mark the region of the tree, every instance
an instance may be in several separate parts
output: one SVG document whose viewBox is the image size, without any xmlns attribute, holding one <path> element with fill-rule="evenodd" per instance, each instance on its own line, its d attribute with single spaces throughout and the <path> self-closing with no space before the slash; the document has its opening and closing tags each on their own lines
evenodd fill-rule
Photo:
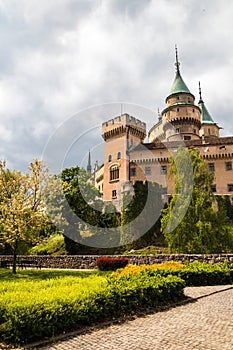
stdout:
<svg viewBox="0 0 233 350">
<path fill-rule="evenodd" d="M 2 245 L 7 244 L 13 255 L 13 273 L 16 273 L 16 263 L 17 255 L 19 250 L 20 244 L 38 241 L 40 235 L 41 229 L 48 224 L 48 219 L 45 210 L 43 199 L 43 191 L 48 178 L 48 170 L 39 160 L 35 159 L 29 166 L 29 171 L 24 174 L 17 170 L 11 170 L 6 168 L 6 163 L 3 161 L 0 162 L 0 233 L 1 240 L 0 242 Z"/>
<path fill-rule="evenodd" d="M 69 209 L 67 206 L 63 206 L 63 215 L 67 220 L 67 225 L 64 230 L 66 246 L 67 251 L 72 254 L 78 253 L 83 250 L 83 246 L 88 245 L 90 253 L 93 249 L 90 247 L 94 247 L 97 240 L 100 246 L 102 239 L 104 245 L 109 238 L 109 240 L 113 239 L 109 233 L 104 237 L 102 229 L 115 227 L 119 225 L 119 215 L 113 209 L 103 203 L 99 192 L 89 180 L 89 174 L 84 169 L 77 167 L 67 168 L 62 171 L 60 175 L 63 186 L 64 195 L 69 205 L 75 216 L 69 215 Z M 115 236 L 114 239 L 118 239 Z"/>
<path fill-rule="evenodd" d="M 125 206 L 123 202 L 123 208 L 121 220 L 121 225 L 122 229 L 121 236 L 121 244 L 126 245 L 127 249 L 135 248 L 139 248 L 152 243 L 154 235 L 158 229 L 160 222 L 160 216 L 161 210 L 163 206 L 160 186 L 156 183 L 145 181 L 136 181 L 133 186 L 134 188 L 134 193 L 133 197 L 131 201 L 126 197 L 125 202 L 130 204 Z"/>
<path fill-rule="evenodd" d="M 231 242 L 231 233 L 226 227 L 227 217 L 224 208 L 219 209 L 216 205 L 216 201 L 211 189 L 214 178 L 214 173 L 209 171 L 206 163 L 195 148 L 186 149 L 180 148 L 175 156 L 170 161 L 170 175 L 174 177 L 174 193 L 167 209 L 163 210 L 161 222 L 162 230 L 171 252 L 186 253 L 212 253 L 224 251 L 232 248 L 228 245 L 226 246 L 226 241 Z M 188 162 L 192 167 L 193 179 L 187 174 Z"/>
</svg>

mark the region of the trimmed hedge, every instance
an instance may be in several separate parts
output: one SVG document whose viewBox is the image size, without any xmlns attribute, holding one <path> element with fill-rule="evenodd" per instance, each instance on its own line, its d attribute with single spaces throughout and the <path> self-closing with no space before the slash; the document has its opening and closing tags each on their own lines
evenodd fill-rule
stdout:
<svg viewBox="0 0 233 350">
<path fill-rule="evenodd" d="M 98 257 L 96 261 L 97 267 L 102 271 L 114 271 L 120 268 L 124 268 L 129 262 L 129 259 L 125 257 Z"/>
<path fill-rule="evenodd" d="M 176 262 L 170 262 L 170 263 L 150 265 L 140 265 L 142 266 L 129 265 L 124 269 L 119 270 L 115 272 L 115 276 L 119 278 L 125 278 L 126 276 L 129 278 L 136 274 L 145 275 L 149 277 L 156 276 L 165 276 L 170 275 L 177 276 L 184 280 L 187 286 L 195 286 L 216 285 L 233 284 L 233 264 L 229 264 L 228 262 L 222 263 L 215 263 L 197 262 L 181 264 Z"/>
<path fill-rule="evenodd" d="M 143 310 L 149 307 L 158 309 L 162 306 L 166 305 L 181 299 L 184 297 L 183 290 L 185 283 L 179 277 L 173 276 L 162 277 L 154 276 L 150 278 L 143 276 L 135 276 L 128 281 L 109 277 L 105 285 L 95 291 L 81 295 L 79 294 L 75 298 L 75 285 L 70 285 L 70 295 L 67 287 L 65 296 L 59 298 L 59 289 L 56 296 L 52 297 L 49 289 L 44 290 L 44 297 L 35 301 L 35 292 L 29 290 L 30 298 L 26 298 L 25 300 L 9 301 L 5 298 L 5 303 L 0 304 L 1 313 L 0 336 L 0 341 L 6 342 L 16 345 L 20 345 L 69 331 L 99 322 L 108 319 L 132 313 L 136 310 Z M 20 284 L 18 290 L 20 298 Z"/>
</svg>

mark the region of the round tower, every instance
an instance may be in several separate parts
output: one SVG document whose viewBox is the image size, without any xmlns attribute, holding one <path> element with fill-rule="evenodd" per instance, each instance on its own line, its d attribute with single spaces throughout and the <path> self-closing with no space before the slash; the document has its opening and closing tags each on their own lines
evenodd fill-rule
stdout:
<svg viewBox="0 0 233 350">
<path fill-rule="evenodd" d="M 184 140 L 191 140 L 200 139 L 199 132 L 201 125 L 201 111 L 199 107 L 194 104 L 195 100 L 194 95 L 190 92 L 183 79 L 180 72 L 180 64 L 178 60 L 178 53 L 176 47 L 176 75 L 169 94 L 166 100 L 166 108 L 162 112 L 162 119 L 170 123 L 165 123 L 164 127 L 165 135 L 166 140 L 171 141 L 177 140 L 181 138 Z"/>
</svg>

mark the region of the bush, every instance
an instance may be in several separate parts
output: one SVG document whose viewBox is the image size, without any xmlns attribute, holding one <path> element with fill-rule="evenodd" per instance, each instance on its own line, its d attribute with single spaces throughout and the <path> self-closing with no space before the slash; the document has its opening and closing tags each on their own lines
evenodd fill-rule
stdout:
<svg viewBox="0 0 233 350">
<path fill-rule="evenodd" d="M 0 302 L 0 341 L 8 342 L 16 345 L 23 344 L 41 339 L 72 330 L 108 319 L 129 314 L 135 312 L 135 310 L 144 310 L 149 307 L 160 309 L 161 307 L 183 298 L 184 281 L 175 276 L 159 277 L 155 276 L 150 278 L 143 276 L 136 275 L 131 279 L 119 279 L 112 276 L 106 278 L 99 276 L 85 278 L 82 284 L 73 277 L 52 280 L 33 283 L 12 283 L 8 282 L 2 287 L 5 291 Z"/>
<path fill-rule="evenodd" d="M 163 264 L 145 265 L 137 266 L 133 265 L 129 265 L 123 269 L 118 270 L 115 272 L 115 276 L 120 278 L 127 275 L 129 279 L 133 275 L 138 274 L 145 275 L 149 277 L 156 276 L 164 276 L 171 275 L 178 276 L 186 282 L 186 286 L 197 286 L 212 285 L 216 285 L 233 284 L 233 265 L 226 262 L 224 263 L 213 263 L 199 262 L 187 263 L 183 264 L 175 262 L 168 262 Z"/>
<path fill-rule="evenodd" d="M 97 267 L 102 271 L 114 271 L 120 268 L 123 268 L 128 264 L 129 260 L 128 258 L 124 257 L 98 257 L 96 261 Z"/>
</svg>

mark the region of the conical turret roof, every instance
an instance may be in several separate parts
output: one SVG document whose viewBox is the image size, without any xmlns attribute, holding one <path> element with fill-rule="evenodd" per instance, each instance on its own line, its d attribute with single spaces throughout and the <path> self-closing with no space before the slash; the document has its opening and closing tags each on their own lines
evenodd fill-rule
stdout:
<svg viewBox="0 0 233 350">
<path fill-rule="evenodd" d="M 169 96 L 170 95 L 178 93 L 187 93 L 191 94 L 181 75 L 180 72 L 180 67 L 179 69 L 180 64 L 178 60 L 178 56 L 177 47 L 175 47 L 176 53 L 176 64 L 175 62 L 176 70 L 176 74 L 175 79 L 173 83 L 170 92 Z"/>
<path fill-rule="evenodd" d="M 199 83 L 199 91 L 200 99 L 198 105 L 201 110 L 201 120 L 202 124 L 204 123 L 211 124 L 215 124 L 215 123 L 212 117 L 208 111 L 205 105 L 203 100 L 202 99 L 201 92 L 200 81 Z"/>
<path fill-rule="evenodd" d="M 176 73 L 176 76 L 174 81 L 172 85 L 172 87 L 170 91 L 170 95 L 173 94 L 178 93 L 182 93 L 182 92 L 186 93 L 190 93 L 190 92 L 184 81 L 182 77 L 181 76 L 179 68 Z"/>
</svg>

